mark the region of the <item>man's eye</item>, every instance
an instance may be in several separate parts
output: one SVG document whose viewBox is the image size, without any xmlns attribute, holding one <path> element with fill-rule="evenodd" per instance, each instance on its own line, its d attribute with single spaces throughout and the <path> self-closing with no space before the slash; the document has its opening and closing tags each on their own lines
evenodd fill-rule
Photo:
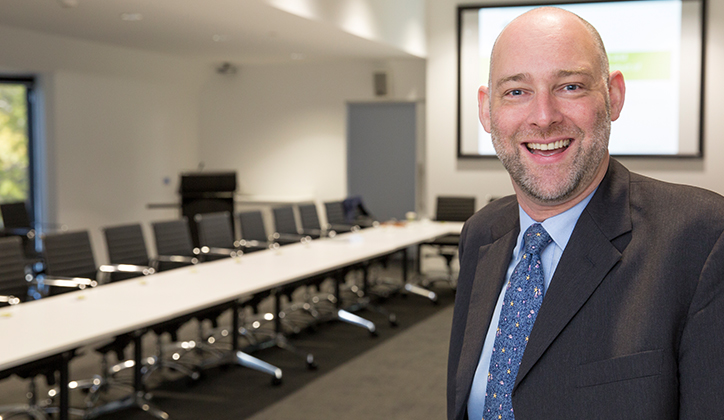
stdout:
<svg viewBox="0 0 724 420">
<path fill-rule="evenodd" d="M 564 87 L 565 90 L 570 91 L 575 91 L 581 88 L 578 85 L 570 84 Z"/>
<path fill-rule="evenodd" d="M 523 91 L 519 89 L 514 89 L 508 92 L 509 97 L 510 96 L 518 96 L 522 95 Z"/>
</svg>

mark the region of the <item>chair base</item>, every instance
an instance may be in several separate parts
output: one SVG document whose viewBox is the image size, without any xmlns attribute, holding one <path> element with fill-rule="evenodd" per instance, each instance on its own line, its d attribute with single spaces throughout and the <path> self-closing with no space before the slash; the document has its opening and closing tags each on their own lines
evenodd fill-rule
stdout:
<svg viewBox="0 0 724 420">
<path fill-rule="evenodd" d="M 303 352 L 290 343 L 286 336 L 280 333 L 272 332 L 271 336 L 268 340 L 260 341 L 254 344 L 244 347 L 244 352 L 251 353 L 259 350 L 273 347 L 277 347 L 286 351 L 293 353 L 304 360 L 308 369 L 313 370 L 317 368 L 313 354 Z"/>
<path fill-rule="evenodd" d="M 93 419 L 108 414 L 129 409 L 135 408 L 139 409 L 160 420 L 165 420 L 169 419 L 169 415 L 165 412 L 153 405 L 150 401 L 151 395 L 144 392 L 136 392 L 122 399 L 110 402 L 96 408 L 84 411 L 83 419 Z"/>
<path fill-rule="evenodd" d="M 279 368 L 264 361 L 239 350 L 233 350 L 224 353 L 222 357 L 213 360 L 209 360 L 201 363 L 200 368 L 203 369 L 207 369 L 220 366 L 231 365 L 237 365 L 249 368 L 272 376 L 272 385 L 280 385 L 282 382 L 282 370 Z"/>
</svg>

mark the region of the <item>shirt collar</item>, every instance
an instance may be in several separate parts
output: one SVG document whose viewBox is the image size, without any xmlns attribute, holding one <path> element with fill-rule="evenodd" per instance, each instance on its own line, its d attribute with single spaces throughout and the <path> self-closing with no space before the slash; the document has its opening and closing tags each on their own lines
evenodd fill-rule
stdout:
<svg viewBox="0 0 724 420">
<path fill-rule="evenodd" d="M 575 226 L 581 214 L 595 193 L 597 189 L 592 192 L 580 202 L 571 208 L 562 213 L 551 217 L 545 220 L 541 223 L 558 247 L 565 249 Z M 530 226 L 537 222 L 530 217 L 519 205 L 519 216 L 521 232 L 525 232 Z"/>
</svg>

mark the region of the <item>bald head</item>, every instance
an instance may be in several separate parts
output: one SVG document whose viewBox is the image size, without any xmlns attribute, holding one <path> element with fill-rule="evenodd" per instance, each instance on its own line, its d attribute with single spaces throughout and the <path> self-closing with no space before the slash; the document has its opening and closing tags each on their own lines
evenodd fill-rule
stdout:
<svg viewBox="0 0 724 420">
<path fill-rule="evenodd" d="M 492 76 L 496 59 L 502 50 L 514 49 L 517 43 L 521 42 L 522 38 L 552 38 L 558 36 L 571 39 L 575 39 L 578 44 L 592 47 L 595 52 L 596 66 L 608 84 L 607 76 L 609 72 L 609 63 L 604 44 L 598 32 L 591 24 L 574 13 L 555 7 L 541 7 L 529 11 L 521 15 L 508 24 L 499 35 L 494 44 L 490 59 L 489 86 Z"/>
</svg>

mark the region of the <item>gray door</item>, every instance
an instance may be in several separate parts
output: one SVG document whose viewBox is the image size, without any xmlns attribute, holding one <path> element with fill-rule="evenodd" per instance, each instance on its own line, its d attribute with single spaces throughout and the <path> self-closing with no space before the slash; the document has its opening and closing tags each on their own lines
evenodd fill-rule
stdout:
<svg viewBox="0 0 724 420">
<path fill-rule="evenodd" d="M 406 212 L 415 211 L 416 172 L 416 103 L 358 103 L 348 105 L 348 134 L 347 151 L 348 195 L 360 195 L 367 208 L 377 220 L 386 221 L 393 218 L 403 220 Z"/>
</svg>

